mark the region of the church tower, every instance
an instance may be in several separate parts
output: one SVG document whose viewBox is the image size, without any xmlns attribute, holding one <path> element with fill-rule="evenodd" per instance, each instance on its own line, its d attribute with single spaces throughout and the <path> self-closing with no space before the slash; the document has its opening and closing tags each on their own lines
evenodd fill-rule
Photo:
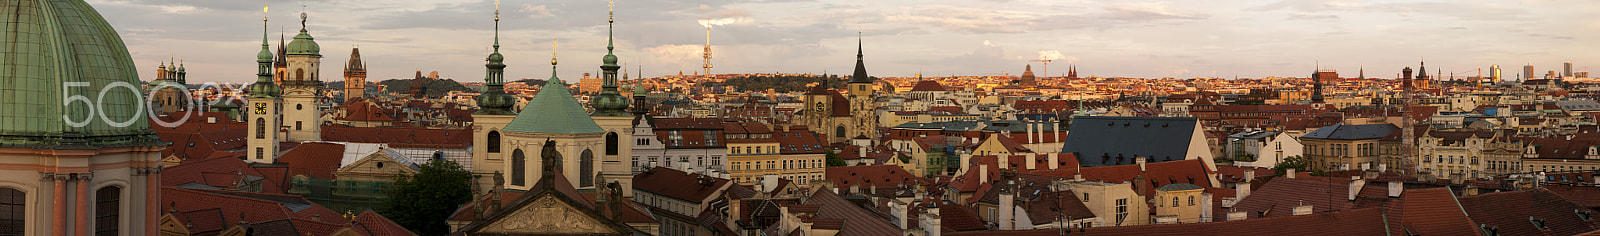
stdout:
<svg viewBox="0 0 1600 236">
<path fill-rule="evenodd" d="M 367 75 L 366 70 L 366 65 L 361 59 L 358 47 L 354 47 L 350 58 L 345 67 L 344 76 L 344 96 L 346 101 L 356 98 L 360 98 L 365 96 L 365 84 Z"/>
<path fill-rule="evenodd" d="M 577 189 L 593 189 L 599 167 L 603 168 L 602 159 L 598 159 L 603 153 L 605 130 L 599 127 L 556 74 L 557 61 L 552 55 L 552 75 L 533 98 L 528 101 L 524 112 L 519 112 L 501 132 L 503 136 L 501 151 L 509 152 L 497 156 L 505 161 L 501 166 L 472 165 L 475 172 L 486 172 L 501 171 L 509 181 L 503 188 L 513 190 L 527 190 L 540 180 L 540 168 L 551 167 L 560 169 L 563 177 L 578 185 Z M 541 163 L 540 155 L 547 152 L 557 156 L 558 163 Z"/>
<path fill-rule="evenodd" d="M 288 130 L 287 141 L 293 142 L 314 141 L 320 141 L 321 113 L 319 107 L 320 90 L 323 84 L 320 78 L 320 48 L 306 29 L 307 13 L 301 12 L 302 28 L 297 36 L 288 44 L 286 58 L 288 75 L 284 78 L 282 98 L 285 104 L 283 111 L 284 124 Z"/>
<path fill-rule="evenodd" d="M 877 124 L 877 117 L 875 101 L 876 96 L 873 86 L 874 80 L 868 76 L 864 64 L 864 56 L 861 41 L 858 34 L 858 50 L 857 61 L 855 65 L 854 72 L 849 82 L 849 94 L 851 122 L 847 136 L 852 138 L 864 135 L 870 138 L 875 137 Z"/>
<path fill-rule="evenodd" d="M 249 104 L 248 126 L 247 136 L 248 140 L 246 162 L 253 163 L 273 163 L 279 148 L 280 106 L 281 101 L 278 97 L 281 91 L 278 85 L 273 83 L 274 55 L 269 50 L 266 38 L 265 17 L 261 52 L 257 54 L 258 72 L 258 80 L 248 88 L 250 95 L 246 99 Z"/>
<path fill-rule="evenodd" d="M 628 99 L 620 94 L 617 77 L 620 67 L 617 63 L 618 57 L 614 55 L 613 30 L 614 21 L 614 9 L 608 15 L 608 43 L 606 48 L 608 52 L 602 59 L 602 71 L 603 83 L 600 94 L 591 99 L 590 104 L 594 111 L 589 115 L 599 127 L 605 130 L 600 177 L 601 184 L 594 184 L 601 187 L 605 183 L 617 182 L 622 186 L 623 198 L 632 198 L 632 172 L 631 163 L 633 134 L 632 130 L 634 117 L 627 111 L 629 104 Z M 614 8 L 614 1 L 608 4 Z"/>
<path fill-rule="evenodd" d="M 510 174 L 498 167 L 506 166 L 505 153 L 510 151 L 503 148 L 507 143 L 503 137 L 503 130 L 518 114 L 511 109 L 518 102 L 516 98 L 504 92 L 504 68 L 508 67 L 503 62 L 505 57 L 499 52 L 498 33 L 498 4 L 495 19 L 494 52 L 487 56 L 485 84 L 485 92 L 477 98 L 479 110 L 473 114 L 474 147 L 484 147 L 473 149 L 474 175 L 483 176 L 476 179 L 478 186 L 493 186 L 497 183 L 492 178 L 498 171 L 501 175 Z M 483 194 L 491 188 L 477 188 L 477 194 Z"/>
<path fill-rule="evenodd" d="M 272 72 L 274 76 L 273 83 L 281 87 L 288 74 L 287 72 L 288 68 L 288 62 L 286 61 L 287 55 L 287 41 L 285 41 L 284 35 L 280 31 L 280 43 L 276 53 L 275 60 L 272 65 Z"/>
</svg>

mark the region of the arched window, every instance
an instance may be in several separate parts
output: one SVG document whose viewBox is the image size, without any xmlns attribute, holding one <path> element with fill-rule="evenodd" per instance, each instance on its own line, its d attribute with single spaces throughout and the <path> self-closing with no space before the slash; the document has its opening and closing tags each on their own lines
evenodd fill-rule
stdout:
<svg viewBox="0 0 1600 236">
<path fill-rule="evenodd" d="M 102 188 L 96 192 L 96 200 L 94 210 L 94 219 L 95 235 L 118 235 L 120 218 L 120 187 L 112 186 Z"/>
<path fill-rule="evenodd" d="M 256 122 L 256 139 L 263 139 L 267 131 L 265 129 L 265 123 L 264 118 L 257 118 Z"/>
<path fill-rule="evenodd" d="M 580 156 L 580 186 L 585 187 L 589 187 L 594 186 L 594 182 L 593 178 L 595 177 L 594 170 L 594 159 L 591 150 L 585 149 Z"/>
<path fill-rule="evenodd" d="M 14 235 L 19 236 L 24 235 L 23 229 L 25 228 L 27 219 L 25 214 L 26 210 L 26 195 L 24 192 L 10 188 L 0 188 L 0 235 L 4 235 L 9 236 Z"/>
<path fill-rule="evenodd" d="M 835 136 L 839 138 L 844 138 L 846 134 L 844 133 L 846 132 L 844 127 L 842 126 L 837 126 L 835 132 Z"/>
<path fill-rule="evenodd" d="M 606 147 L 606 155 L 619 155 L 619 151 L 618 136 L 615 132 L 608 132 L 605 137 Z"/>
<path fill-rule="evenodd" d="M 512 174 L 512 185 L 519 186 L 525 186 L 525 178 L 526 158 L 522 150 L 517 149 L 513 151 L 511 176 Z"/>
<path fill-rule="evenodd" d="M 500 134 L 497 130 L 495 131 L 491 131 L 487 134 L 486 143 L 486 149 L 488 153 L 500 153 L 500 149 L 501 141 Z"/>
<path fill-rule="evenodd" d="M 296 69 L 296 71 L 295 76 L 296 74 L 295 80 L 299 81 L 303 81 L 305 72 L 304 69 Z"/>
</svg>

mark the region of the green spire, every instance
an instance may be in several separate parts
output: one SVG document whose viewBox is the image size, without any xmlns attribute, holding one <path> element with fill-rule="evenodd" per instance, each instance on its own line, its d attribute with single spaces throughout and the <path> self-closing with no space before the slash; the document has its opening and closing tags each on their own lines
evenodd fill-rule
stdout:
<svg viewBox="0 0 1600 236">
<path fill-rule="evenodd" d="M 603 82 L 602 89 L 600 94 L 591 99 L 590 104 L 594 109 L 590 116 L 630 116 L 630 114 L 626 111 L 629 105 L 628 99 L 620 94 L 618 90 L 617 72 L 621 67 L 617 65 L 618 58 L 614 54 L 614 10 L 609 13 L 608 24 L 608 44 L 607 48 L 608 52 L 603 58 L 602 72 Z M 609 5 L 614 8 L 614 1 Z"/>
<path fill-rule="evenodd" d="M 272 78 L 273 69 L 274 55 L 269 48 L 267 37 L 267 18 L 263 17 L 263 38 L 260 51 L 257 56 L 258 68 L 258 80 L 248 88 L 252 98 L 274 98 L 278 96 L 280 92 L 279 86 L 275 84 Z M 267 8 L 264 7 L 264 14 Z"/>
<path fill-rule="evenodd" d="M 485 90 L 483 94 L 477 98 L 480 109 L 474 114 L 493 115 L 504 115 L 517 114 L 512 111 L 516 99 L 508 94 L 504 93 L 503 82 L 504 84 L 504 68 L 507 66 L 503 63 L 504 57 L 498 50 L 500 49 L 498 34 L 499 13 L 497 0 L 494 21 L 494 36 L 493 45 L 494 51 L 486 59 L 486 65 Z"/>
</svg>

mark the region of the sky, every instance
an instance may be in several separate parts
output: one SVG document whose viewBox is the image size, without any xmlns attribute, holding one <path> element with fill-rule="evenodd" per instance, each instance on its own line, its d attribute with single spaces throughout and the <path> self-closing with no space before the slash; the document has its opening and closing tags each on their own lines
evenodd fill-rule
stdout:
<svg viewBox="0 0 1600 236">
<path fill-rule="evenodd" d="M 1570 60 L 1576 72 L 1600 68 L 1600 45 L 1592 42 L 1600 33 L 1600 5 L 1588 0 L 1438 0 L 1434 1 L 1284 0 L 1087 1 L 1083 0 L 707 0 L 697 1 L 623 0 L 615 2 L 615 52 L 633 78 L 698 72 L 707 31 L 701 20 L 717 21 L 710 33 L 715 73 L 814 73 L 847 74 L 853 69 L 859 34 L 868 72 L 876 77 L 1020 74 L 1031 63 L 1036 73 L 1066 74 L 1068 65 L 1077 65 L 1080 76 L 1261 78 L 1270 76 L 1305 77 L 1317 68 L 1337 70 L 1351 78 L 1364 68 L 1368 77 L 1392 78 L 1402 68 L 1426 61 L 1430 72 L 1470 76 L 1499 64 L 1509 78 L 1531 63 L 1541 75 Z M 483 64 L 494 35 L 495 0 L 87 0 L 115 27 L 130 50 L 144 80 L 151 80 L 157 65 L 174 57 L 183 60 L 191 82 L 254 82 L 254 60 L 262 34 L 262 4 L 270 5 L 267 29 L 274 51 L 281 33 L 291 37 L 301 28 L 299 13 L 309 13 L 306 28 L 322 47 L 323 73 L 340 74 L 353 46 L 359 45 L 371 81 L 411 77 L 419 70 L 466 82 L 480 82 L 485 75 Z M 607 0 L 505 0 L 500 3 L 500 37 L 508 78 L 550 78 L 552 47 L 559 61 L 556 75 L 569 82 L 599 70 L 607 38 Z M 1031 60 L 1052 59 L 1048 66 Z"/>
</svg>

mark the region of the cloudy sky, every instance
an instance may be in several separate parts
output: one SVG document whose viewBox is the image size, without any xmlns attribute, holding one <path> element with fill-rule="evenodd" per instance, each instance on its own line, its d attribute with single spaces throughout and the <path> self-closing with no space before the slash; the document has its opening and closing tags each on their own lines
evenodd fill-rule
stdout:
<svg viewBox="0 0 1600 236">
<path fill-rule="evenodd" d="M 1051 56 L 1049 75 L 1064 74 L 1068 64 L 1077 64 L 1081 75 L 1149 77 L 1231 77 L 1305 76 L 1318 65 L 1352 76 L 1364 65 L 1369 77 L 1392 77 L 1399 69 L 1426 58 L 1430 69 L 1470 76 L 1494 63 L 1506 68 L 1505 76 L 1514 76 L 1527 63 L 1541 71 L 1558 70 L 1563 61 L 1572 61 L 1577 72 L 1600 68 L 1600 44 L 1592 43 L 1600 33 L 1600 5 L 1587 0 L 1433 0 L 1429 1 L 1273 0 L 1097 1 L 1078 0 L 705 0 L 699 1 L 623 0 L 616 2 L 616 53 L 632 72 L 641 68 L 648 77 L 698 71 L 706 32 L 699 20 L 714 19 L 725 24 L 712 28 L 714 73 L 846 73 L 853 67 L 858 28 L 862 32 L 868 69 L 874 76 L 1018 74 L 1032 60 Z M 292 36 L 300 27 L 298 15 L 304 8 L 311 15 L 307 27 L 323 48 L 323 73 L 337 74 L 358 42 L 369 65 L 369 80 L 410 77 L 417 71 L 439 71 L 442 76 L 464 81 L 482 81 L 484 56 L 492 38 L 494 0 L 269 0 L 271 42 L 276 49 L 280 30 Z M 254 54 L 260 49 L 262 0 L 87 0 L 118 29 L 147 81 L 159 63 L 173 56 L 184 58 L 192 81 L 248 82 L 254 80 Z M 501 37 L 509 78 L 549 78 L 552 39 L 559 39 L 560 77 L 574 82 L 583 73 L 597 71 L 605 47 L 607 2 L 600 0 L 533 1 L 505 0 L 501 3 Z"/>
</svg>

